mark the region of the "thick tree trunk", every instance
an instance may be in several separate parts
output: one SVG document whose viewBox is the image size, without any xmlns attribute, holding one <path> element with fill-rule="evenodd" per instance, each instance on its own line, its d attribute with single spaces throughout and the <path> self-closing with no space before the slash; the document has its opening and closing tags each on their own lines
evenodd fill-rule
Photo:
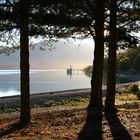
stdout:
<svg viewBox="0 0 140 140">
<path fill-rule="evenodd" d="M 95 17 L 95 35 L 96 33 L 95 40 L 95 47 L 94 54 L 93 67 L 91 83 L 91 94 L 89 106 L 88 106 L 90 109 L 97 110 L 101 111 L 103 106 L 102 101 L 102 88 L 103 72 L 103 68 L 104 50 L 104 0 L 99 0 L 101 1 L 96 0 L 96 9 L 95 7 L 96 12 Z"/>
<path fill-rule="evenodd" d="M 29 5 L 28 0 L 21 0 L 20 18 L 20 63 L 21 77 L 20 82 L 21 80 L 21 104 L 20 121 L 21 125 L 27 125 L 30 121 L 30 87 L 29 82 L 30 84 L 29 75 L 29 48 L 28 43 L 29 45 L 28 32 L 28 7 Z"/>
<path fill-rule="evenodd" d="M 108 110 L 114 110 L 115 108 L 115 94 L 116 78 L 116 51 L 117 47 L 116 40 L 116 30 L 117 32 L 116 25 L 117 23 L 116 19 L 117 5 L 117 1 L 115 0 L 111 0 L 110 18 L 110 37 L 109 50 L 108 71 L 107 88 L 107 92 L 105 104 L 105 109 Z"/>
</svg>

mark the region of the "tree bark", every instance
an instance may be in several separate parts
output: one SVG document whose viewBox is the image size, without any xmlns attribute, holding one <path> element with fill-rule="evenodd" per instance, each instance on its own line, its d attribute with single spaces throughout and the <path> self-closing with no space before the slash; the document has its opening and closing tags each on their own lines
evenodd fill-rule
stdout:
<svg viewBox="0 0 140 140">
<path fill-rule="evenodd" d="M 29 30 L 28 25 L 28 10 L 29 4 L 28 0 L 21 0 L 20 15 L 20 69 L 21 73 L 20 78 L 21 84 L 20 82 L 21 90 L 21 104 L 20 121 L 21 125 L 27 125 L 30 121 L 30 86 L 29 69 L 29 41 L 28 34 Z"/>
<path fill-rule="evenodd" d="M 107 93 L 105 103 L 105 109 L 108 110 L 114 110 L 115 108 L 115 94 L 116 78 L 116 51 L 117 47 L 116 40 L 116 33 L 117 35 L 116 30 L 117 32 L 116 26 L 117 22 L 116 18 L 117 6 L 117 1 L 115 0 L 111 0 L 110 18 L 110 35 L 109 50 L 108 67 L 108 71 L 107 88 Z"/>
<path fill-rule="evenodd" d="M 103 68 L 104 50 L 104 0 L 99 0 L 101 1 L 96 0 L 95 2 L 96 4 L 95 13 L 96 11 L 95 18 L 95 47 L 94 54 L 93 67 L 91 83 L 91 93 L 90 100 L 88 108 L 90 108 L 94 110 L 98 110 L 101 111 L 103 106 L 102 101 L 102 90 L 103 72 Z"/>
</svg>

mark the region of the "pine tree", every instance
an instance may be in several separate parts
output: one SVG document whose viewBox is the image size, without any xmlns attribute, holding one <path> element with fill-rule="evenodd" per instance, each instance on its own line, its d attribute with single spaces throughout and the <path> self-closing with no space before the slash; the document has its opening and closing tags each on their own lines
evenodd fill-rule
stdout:
<svg viewBox="0 0 140 140">
<path fill-rule="evenodd" d="M 28 35 L 29 33 L 29 29 L 28 25 L 29 19 L 28 13 L 29 7 L 29 0 L 21 0 L 20 7 L 20 67 L 21 75 L 20 73 L 21 96 L 21 106 L 20 117 L 20 121 L 21 125 L 27 125 L 30 121 L 30 86 L 29 69 L 29 39 Z"/>
</svg>

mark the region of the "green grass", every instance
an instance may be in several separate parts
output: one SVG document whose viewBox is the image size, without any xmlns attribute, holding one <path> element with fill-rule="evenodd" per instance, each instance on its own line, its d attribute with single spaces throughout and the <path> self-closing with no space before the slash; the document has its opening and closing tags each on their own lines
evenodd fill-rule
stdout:
<svg viewBox="0 0 140 140">
<path fill-rule="evenodd" d="M 18 108 L 13 109 L 15 108 L 7 108 L 5 109 L 0 110 L 0 113 L 8 113 L 15 112 L 21 110 Z"/>
<path fill-rule="evenodd" d="M 131 94 L 124 94 L 116 96 L 116 99 L 120 101 L 133 101 L 138 100 L 138 99 L 137 95 Z"/>
<path fill-rule="evenodd" d="M 45 107 L 60 106 L 62 105 L 67 106 L 84 106 L 88 105 L 89 99 L 90 98 L 86 98 L 80 97 L 82 98 L 77 98 L 65 99 L 60 101 L 56 101 L 50 100 L 52 101 L 46 101 L 45 103 Z"/>
</svg>

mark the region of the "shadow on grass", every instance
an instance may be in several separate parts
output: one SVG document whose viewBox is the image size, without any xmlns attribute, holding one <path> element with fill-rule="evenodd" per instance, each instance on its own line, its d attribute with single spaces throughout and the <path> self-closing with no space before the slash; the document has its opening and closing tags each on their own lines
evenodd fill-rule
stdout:
<svg viewBox="0 0 140 140">
<path fill-rule="evenodd" d="M 9 125 L 7 129 L 0 132 L 0 138 L 4 136 L 8 135 L 12 133 L 25 127 L 26 126 L 21 126 L 19 122 L 15 123 L 11 125 Z"/>
<path fill-rule="evenodd" d="M 114 140 L 132 140 L 131 136 L 124 126 L 123 125 L 117 116 L 116 111 L 113 112 L 107 111 L 106 110 L 105 115 L 106 119 L 108 122 L 110 129 L 110 130 L 112 134 L 112 138 L 113 136 Z"/>
<path fill-rule="evenodd" d="M 79 135 L 78 140 L 103 140 L 102 133 L 102 111 L 101 113 L 97 112 L 99 113 L 92 112 L 89 110 L 88 109 L 87 114 L 86 122 L 82 130 Z"/>
</svg>

